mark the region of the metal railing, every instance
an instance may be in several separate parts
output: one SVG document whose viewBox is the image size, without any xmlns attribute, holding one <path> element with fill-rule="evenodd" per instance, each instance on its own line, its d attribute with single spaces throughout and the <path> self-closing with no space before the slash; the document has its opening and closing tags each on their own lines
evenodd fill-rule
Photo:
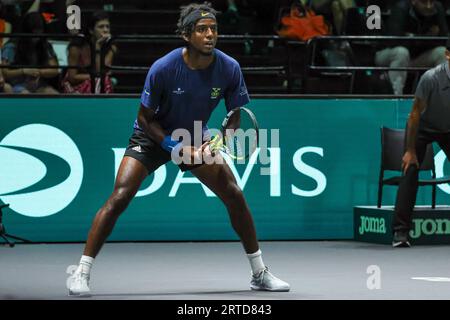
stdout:
<svg viewBox="0 0 450 320">
<path fill-rule="evenodd" d="M 114 35 L 103 43 L 100 50 L 100 64 L 98 72 L 96 67 L 95 54 L 91 54 L 90 66 L 68 65 L 47 66 L 39 65 L 26 65 L 10 64 L 6 65 L 0 64 L 0 68 L 15 69 L 28 68 L 47 69 L 51 68 L 56 69 L 82 69 L 87 70 L 90 75 L 91 83 L 91 92 L 94 93 L 96 87 L 95 78 L 100 79 L 100 92 L 103 93 L 105 85 L 104 81 L 106 73 L 110 71 L 127 71 L 141 73 L 147 72 L 150 66 L 125 66 L 117 65 L 105 66 L 105 59 L 108 49 L 113 43 L 120 42 L 126 43 L 147 42 L 157 43 L 162 41 L 175 42 L 179 42 L 180 46 L 184 44 L 183 40 L 178 35 Z M 0 33 L 0 38 L 45 38 L 51 40 L 67 40 L 76 38 L 85 39 L 85 36 L 81 34 L 74 35 L 68 34 L 41 34 L 15 33 Z M 248 40 L 261 40 L 285 42 L 286 40 L 277 36 L 265 35 L 220 35 L 218 40 L 229 42 L 240 42 Z M 245 66 L 241 68 L 244 73 L 259 73 L 270 72 L 289 73 L 287 64 L 275 66 Z M 88 42 L 91 49 L 91 53 L 95 53 L 95 44 Z"/>
<path fill-rule="evenodd" d="M 343 72 L 351 73 L 350 94 L 353 93 L 355 74 L 360 71 L 403 71 L 419 73 L 428 70 L 430 67 L 382 67 L 370 65 L 364 66 L 325 66 L 317 64 L 318 43 L 334 41 L 346 41 L 360 45 L 372 46 L 373 44 L 380 45 L 380 50 L 387 47 L 403 45 L 409 47 L 424 43 L 428 45 L 444 45 L 447 37 L 405 37 L 383 36 L 325 36 L 310 39 L 306 44 L 306 53 L 305 74 L 306 78 L 311 71 L 336 73 Z M 104 82 L 105 74 L 110 71 L 126 71 L 140 73 L 147 72 L 150 66 L 141 66 L 105 65 L 105 56 L 109 47 L 116 42 L 132 43 L 143 42 L 157 43 L 163 41 L 185 44 L 178 35 L 115 35 L 103 43 L 100 52 L 101 56 L 99 70 L 96 70 L 95 54 L 91 54 L 91 62 L 89 66 L 69 65 L 48 66 L 36 65 L 0 65 L 0 68 L 37 68 L 42 69 L 46 68 L 86 69 L 90 75 L 92 92 L 95 93 L 95 79 L 100 78 L 100 92 L 104 92 Z M 254 73 L 277 72 L 285 75 L 288 82 L 288 90 L 289 94 L 292 88 L 291 77 L 292 72 L 289 60 L 294 58 L 289 51 L 289 44 L 292 40 L 273 35 L 219 35 L 219 42 L 241 42 L 249 40 L 264 40 L 278 42 L 286 47 L 286 60 L 283 65 L 269 66 L 244 66 L 240 69 L 245 73 Z M 81 34 L 74 35 L 68 34 L 44 34 L 0 33 L 0 38 L 30 38 L 37 37 L 52 40 L 63 39 L 86 38 Z M 95 53 L 95 45 L 90 41 L 91 53 Z"/>
<path fill-rule="evenodd" d="M 163 41 L 167 41 L 176 43 L 179 42 L 180 46 L 185 44 L 180 36 L 176 35 L 114 35 L 102 44 L 101 51 L 101 57 L 100 74 L 103 75 L 110 70 L 115 71 L 127 71 L 139 73 L 147 72 L 150 66 L 121 66 L 119 65 L 105 66 L 104 61 L 104 57 L 108 49 L 113 43 L 120 42 L 125 42 L 123 43 L 131 42 L 133 43 L 138 42 L 157 43 Z M 286 43 L 286 39 L 280 37 L 275 35 L 218 35 L 218 41 L 233 42 L 240 42 L 248 40 L 263 40 Z M 285 73 L 289 76 L 289 70 L 286 58 L 286 62 L 284 65 L 274 66 L 253 66 L 241 67 L 242 73 L 252 73 L 275 72 Z M 101 76 L 100 81 L 101 93 L 104 89 L 104 77 Z"/>
<path fill-rule="evenodd" d="M 420 72 L 424 72 L 432 67 L 386 67 L 367 65 L 369 66 L 320 66 L 316 64 L 318 45 L 320 42 L 343 41 L 347 41 L 350 43 L 358 43 L 358 45 L 362 45 L 371 46 L 372 44 L 376 44 L 380 46 L 378 50 L 384 49 L 388 47 L 400 46 L 404 46 L 409 48 L 418 46 L 418 44 L 423 44 L 441 46 L 445 46 L 448 37 L 404 36 L 323 36 L 313 38 L 307 41 L 306 48 L 307 52 L 306 54 L 307 60 L 305 73 L 306 77 L 312 71 L 333 72 L 331 73 L 344 72 L 350 72 L 351 76 L 350 87 L 350 94 L 354 93 L 353 92 L 355 75 L 357 71 L 397 71 L 416 72 L 416 78 L 414 82 L 416 83 Z"/>
</svg>

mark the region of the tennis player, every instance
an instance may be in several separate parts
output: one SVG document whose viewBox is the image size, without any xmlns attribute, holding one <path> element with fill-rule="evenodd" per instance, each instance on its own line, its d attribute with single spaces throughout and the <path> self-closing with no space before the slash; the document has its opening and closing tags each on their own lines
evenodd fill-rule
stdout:
<svg viewBox="0 0 450 320">
<path fill-rule="evenodd" d="M 141 97 L 141 103 L 133 133 L 118 172 L 113 193 L 95 216 L 78 268 L 71 277 L 69 295 L 90 295 L 89 285 L 90 273 L 94 260 L 113 228 L 119 216 L 126 208 L 135 195 L 144 179 L 162 165 L 170 161 L 172 150 L 180 149 L 184 152 L 191 152 L 192 159 L 201 156 L 210 139 L 206 124 L 212 112 L 223 97 L 228 110 L 246 105 L 250 100 L 239 64 L 232 58 L 215 48 L 218 35 L 217 31 L 216 12 L 208 2 L 203 4 L 191 4 L 182 8 L 177 26 L 177 31 L 187 43 L 186 47 L 176 49 L 156 61 L 149 70 Z M 243 194 L 225 161 L 215 161 L 211 164 L 179 164 L 180 169 L 184 171 L 188 170 L 219 197 L 227 208 L 232 226 L 239 237 L 249 260 L 252 272 L 250 287 L 254 290 L 279 291 L 289 291 L 289 284 L 273 276 L 263 262 L 251 214 Z M 172 139 L 172 131 L 182 128 L 194 134 L 194 121 L 202 121 L 203 144 L 184 148 L 180 142 Z"/>
</svg>

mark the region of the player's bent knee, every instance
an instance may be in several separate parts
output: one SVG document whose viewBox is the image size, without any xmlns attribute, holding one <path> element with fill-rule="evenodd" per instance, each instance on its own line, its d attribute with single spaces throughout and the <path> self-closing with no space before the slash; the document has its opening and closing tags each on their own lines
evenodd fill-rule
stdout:
<svg viewBox="0 0 450 320">
<path fill-rule="evenodd" d="M 119 214 L 124 210 L 125 210 L 128 205 L 131 201 L 134 195 L 134 194 L 125 188 L 118 188 L 117 190 L 116 188 L 110 198 L 110 202 L 112 207 L 112 212 Z"/>
</svg>

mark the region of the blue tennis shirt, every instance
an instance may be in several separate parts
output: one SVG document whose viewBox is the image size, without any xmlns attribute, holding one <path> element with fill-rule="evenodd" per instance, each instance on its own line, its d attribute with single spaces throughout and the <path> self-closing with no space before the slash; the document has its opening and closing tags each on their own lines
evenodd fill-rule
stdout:
<svg viewBox="0 0 450 320">
<path fill-rule="evenodd" d="M 188 68 L 182 56 L 182 48 L 177 48 L 155 62 L 149 69 L 141 97 L 141 104 L 145 107 L 150 108 L 155 111 L 155 118 L 169 135 L 176 129 L 181 128 L 187 129 L 193 137 L 194 127 L 194 121 L 202 121 L 202 125 L 205 131 L 206 126 L 211 114 L 222 98 L 224 98 L 227 111 L 247 104 L 250 100 L 240 67 L 236 60 L 217 49 L 214 50 L 214 60 L 206 69 L 194 70 Z M 134 128 L 142 130 L 135 120 Z"/>
</svg>

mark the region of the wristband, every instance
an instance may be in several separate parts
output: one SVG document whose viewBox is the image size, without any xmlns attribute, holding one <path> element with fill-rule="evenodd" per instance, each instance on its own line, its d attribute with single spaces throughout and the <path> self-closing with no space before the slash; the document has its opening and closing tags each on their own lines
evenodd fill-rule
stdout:
<svg viewBox="0 0 450 320">
<path fill-rule="evenodd" d="M 170 153 L 171 153 L 173 149 L 182 147 L 182 143 L 174 140 L 172 140 L 170 135 L 166 135 L 161 143 L 161 147 L 166 151 Z"/>
</svg>

